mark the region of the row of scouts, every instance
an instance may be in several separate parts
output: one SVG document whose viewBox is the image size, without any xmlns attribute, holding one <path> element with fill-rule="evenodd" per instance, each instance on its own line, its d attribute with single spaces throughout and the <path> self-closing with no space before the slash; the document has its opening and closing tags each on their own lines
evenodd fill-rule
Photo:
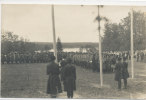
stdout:
<svg viewBox="0 0 146 100">
<path fill-rule="evenodd" d="M 144 56 L 145 56 L 144 52 L 137 52 L 137 62 L 142 61 L 144 60 Z"/>
<path fill-rule="evenodd" d="M 37 52 L 29 53 L 31 52 L 26 53 L 22 53 L 13 52 L 6 54 L 1 54 L 1 63 L 4 64 L 14 64 L 29 63 L 48 63 L 49 61 L 49 57 L 54 54 L 52 53 L 54 52 L 43 52 L 39 53 Z M 61 58 L 62 60 L 62 56 L 66 56 L 70 57 L 71 55 L 71 53 L 65 53 L 59 54 L 58 52 L 58 62 Z"/>
<path fill-rule="evenodd" d="M 76 90 L 76 69 L 74 65 L 73 66 L 72 61 L 69 57 L 67 60 L 62 60 L 60 69 L 59 66 L 59 65 L 55 63 L 55 56 L 52 55 L 50 58 L 50 61 L 48 65 L 47 66 L 47 75 L 49 75 L 47 89 L 47 94 L 50 94 L 51 96 L 51 98 L 56 98 L 58 93 L 62 93 L 62 87 L 61 83 L 63 83 L 63 88 L 64 86 L 63 90 L 67 92 L 67 97 L 69 98 L 73 98 L 73 91 Z M 59 75 L 60 77 L 61 75 L 61 81 L 60 79 Z"/>
<path fill-rule="evenodd" d="M 99 70 L 100 67 L 99 62 L 99 57 L 98 53 L 97 53 L 90 55 L 90 56 L 86 54 L 82 54 L 74 55 L 73 58 L 73 63 L 78 66 L 82 66 L 80 67 L 91 70 L 94 72 L 99 72 L 100 68 Z M 104 53 L 102 58 L 104 59 L 102 59 L 103 63 L 103 72 L 107 73 L 112 72 L 114 72 L 115 68 L 115 65 L 119 57 L 123 59 L 124 57 L 127 61 L 128 59 L 128 57 L 124 55 L 111 54 L 105 53 Z"/>
<path fill-rule="evenodd" d="M 2 59 L 1 60 L 2 64 L 13 64 L 28 63 L 44 63 L 48 62 L 50 53 L 11 53 L 7 54 L 3 55 L 5 54 L 0 55 L 3 57 L 1 57 Z"/>
</svg>

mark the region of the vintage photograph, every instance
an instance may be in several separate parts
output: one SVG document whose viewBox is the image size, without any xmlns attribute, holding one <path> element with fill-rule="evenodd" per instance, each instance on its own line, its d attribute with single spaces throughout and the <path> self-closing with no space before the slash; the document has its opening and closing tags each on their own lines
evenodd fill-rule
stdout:
<svg viewBox="0 0 146 100">
<path fill-rule="evenodd" d="M 2 4 L 1 7 L 1 69 L 1 97 L 4 98 L 63 98 L 86 99 L 146 99 L 146 26 L 146 6 L 102 5 L 68 5 L 34 4 Z"/>
</svg>

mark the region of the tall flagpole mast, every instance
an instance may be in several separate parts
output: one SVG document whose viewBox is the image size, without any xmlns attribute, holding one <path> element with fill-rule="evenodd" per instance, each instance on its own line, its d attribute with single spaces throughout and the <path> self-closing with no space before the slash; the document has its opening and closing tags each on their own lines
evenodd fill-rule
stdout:
<svg viewBox="0 0 146 100">
<path fill-rule="evenodd" d="M 134 40 L 133 42 L 133 9 L 131 9 L 131 67 L 132 79 L 134 78 L 134 62 L 133 57 L 134 53 L 133 55 L 133 48 L 134 50 L 133 46 L 134 42 L 133 44 Z"/>
<path fill-rule="evenodd" d="M 99 38 L 99 53 L 100 67 L 100 84 L 102 88 L 103 84 L 103 78 L 102 65 L 102 55 L 101 44 L 101 40 L 100 27 L 100 20 L 101 20 L 100 16 L 99 12 L 100 14 L 99 9 L 100 5 L 98 5 L 98 24 Z"/>
<path fill-rule="evenodd" d="M 56 58 L 55 62 L 57 63 L 58 62 L 57 59 L 57 53 L 56 44 L 56 40 L 55 29 L 55 25 L 54 12 L 54 5 L 52 5 L 52 22 L 53 34 L 53 43 L 54 55 Z"/>
</svg>

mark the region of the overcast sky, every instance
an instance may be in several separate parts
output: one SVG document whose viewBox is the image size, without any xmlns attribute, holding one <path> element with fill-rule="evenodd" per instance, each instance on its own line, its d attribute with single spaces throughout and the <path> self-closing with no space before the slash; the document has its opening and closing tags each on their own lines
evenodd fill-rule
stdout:
<svg viewBox="0 0 146 100">
<path fill-rule="evenodd" d="M 14 33 L 29 39 L 30 41 L 45 42 L 51 42 L 53 41 L 52 30 L 51 9 L 50 5 L 22 5 L 14 5 L 10 4 L 8 5 L 2 5 L 2 30 L 6 31 L 10 31 Z M 91 6 L 61 5 L 56 5 L 54 6 L 55 14 L 56 37 L 60 37 L 62 42 L 98 42 L 98 33 L 97 29 L 98 25 L 94 20 L 97 15 L 97 6 Z M 116 23 L 120 22 L 121 19 L 127 16 L 129 11 L 130 11 L 131 7 L 125 6 L 104 6 L 100 11 L 100 15 L 103 16 L 107 17 L 111 22 Z M 135 10 L 140 10 L 144 12 L 146 12 L 146 7 L 134 7 Z M 102 29 L 101 33 L 103 34 L 104 26 L 103 27 L 104 22 L 102 22 Z"/>
</svg>

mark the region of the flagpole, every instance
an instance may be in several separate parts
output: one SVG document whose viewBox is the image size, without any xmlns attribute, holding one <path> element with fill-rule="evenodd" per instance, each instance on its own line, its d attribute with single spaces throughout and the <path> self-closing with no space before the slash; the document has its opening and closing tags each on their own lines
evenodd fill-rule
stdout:
<svg viewBox="0 0 146 100">
<path fill-rule="evenodd" d="M 54 12 L 54 5 L 52 5 L 52 22 L 53 34 L 53 43 L 54 55 L 56 58 L 55 62 L 58 63 L 57 58 L 57 53 L 56 44 L 56 40 L 55 29 L 55 25 Z"/>
<path fill-rule="evenodd" d="M 134 57 L 133 54 L 134 56 L 133 51 L 134 51 L 133 48 L 134 50 L 133 45 L 134 44 L 133 41 L 134 43 L 133 38 L 133 9 L 131 9 L 131 67 L 132 79 L 134 78 L 134 60 L 133 59 Z"/>
<path fill-rule="evenodd" d="M 98 5 L 98 24 L 99 38 L 99 54 L 100 68 L 100 84 L 102 88 L 103 84 L 103 75 L 102 68 L 103 70 L 102 65 L 102 53 L 101 44 L 101 40 L 100 27 L 100 16 L 99 12 L 100 14 L 99 9 L 100 5 Z"/>
</svg>

